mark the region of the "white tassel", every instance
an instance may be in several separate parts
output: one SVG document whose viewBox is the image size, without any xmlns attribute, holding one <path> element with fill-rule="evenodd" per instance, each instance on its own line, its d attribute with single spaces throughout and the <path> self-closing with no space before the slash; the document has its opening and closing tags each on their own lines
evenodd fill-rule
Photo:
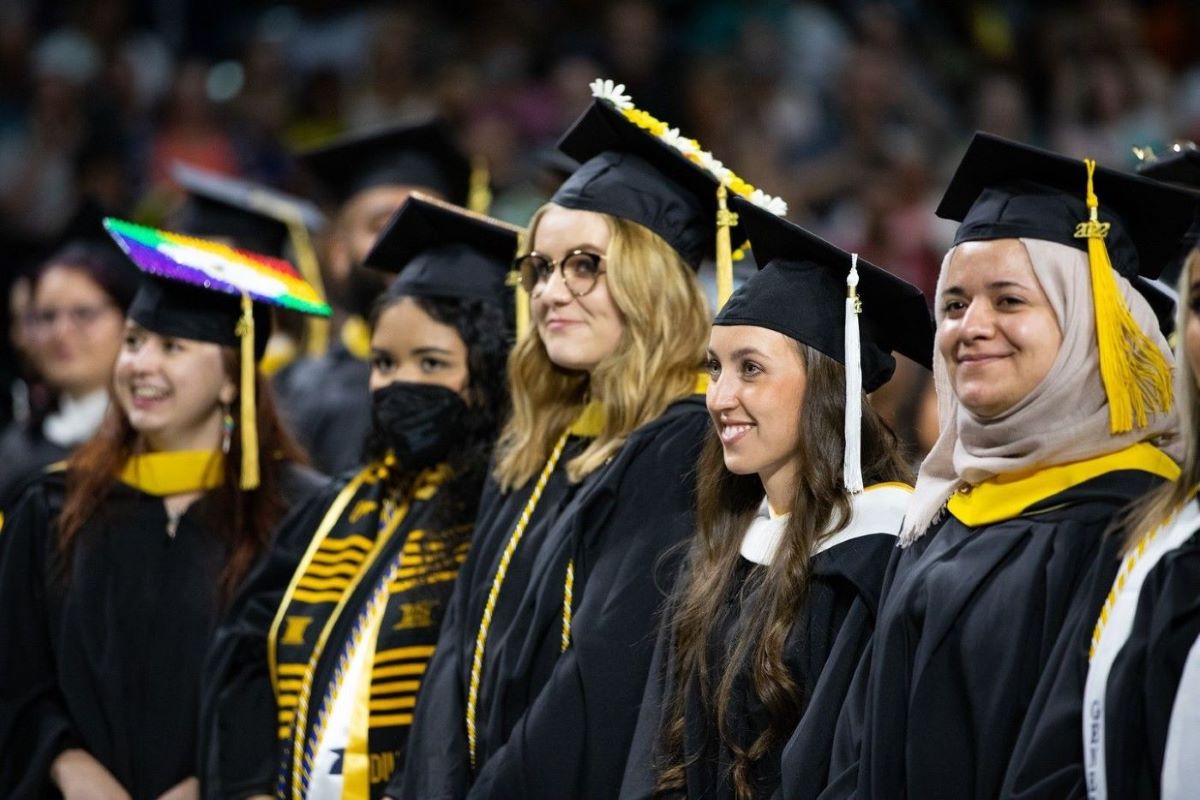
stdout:
<svg viewBox="0 0 1200 800">
<path fill-rule="evenodd" d="M 864 491 L 861 463 L 861 408 L 862 386 L 859 317 L 862 305 L 857 293 L 859 278 L 857 267 L 858 256 L 855 252 L 852 256 L 851 268 L 847 278 L 847 289 L 844 332 L 845 378 L 846 395 L 845 399 L 843 481 L 846 492 L 857 493 Z"/>
</svg>

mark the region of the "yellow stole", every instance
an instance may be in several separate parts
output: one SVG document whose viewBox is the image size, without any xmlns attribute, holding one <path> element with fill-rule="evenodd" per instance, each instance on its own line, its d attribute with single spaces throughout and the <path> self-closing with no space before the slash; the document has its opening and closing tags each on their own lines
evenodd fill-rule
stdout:
<svg viewBox="0 0 1200 800">
<path fill-rule="evenodd" d="M 224 477 L 222 454 L 218 451 L 174 451 L 141 454 L 130 456 L 117 475 L 122 483 L 151 495 L 161 497 L 197 492 L 209 491 L 222 485 Z"/>
<path fill-rule="evenodd" d="M 1178 465 L 1161 450 L 1146 443 L 1139 443 L 1119 451 L 1071 463 L 1018 473 L 997 476 L 955 493 L 947 502 L 947 509 L 954 517 L 969 527 L 978 527 L 1017 517 L 1036 504 L 1066 490 L 1109 472 L 1128 470 L 1147 472 L 1168 480 L 1176 480 L 1180 473 Z"/>
</svg>

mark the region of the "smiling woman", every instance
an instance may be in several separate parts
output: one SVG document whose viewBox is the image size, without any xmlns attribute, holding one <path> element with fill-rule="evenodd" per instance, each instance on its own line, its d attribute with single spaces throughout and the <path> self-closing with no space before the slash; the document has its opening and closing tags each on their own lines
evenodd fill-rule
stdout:
<svg viewBox="0 0 1200 800">
<path fill-rule="evenodd" d="M 267 385 L 243 357 L 261 358 L 270 315 L 256 308 L 258 341 L 240 341 L 251 329 L 248 299 L 145 273 L 130 308 L 114 375 L 115 404 L 97 435 L 79 448 L 65 464 L 34 483 L 4 521 L 0 541 L 0 692 L 0 792 L 4 797 L 84 796 L 98 791 L 113 797 L 187 796 L 196 794 L 200 684 L 203 662 L 214 627 L 287 506 L 316 489 L 316 477 L 298 465 L 302 458 L 276 418 Z M 253 424 L 254 452 L 243 452 L 242 427 Z M 256 476 L 243 468 L 257 461 Z"/>
<path fill-rule="evenodd" d="M 845 699 L 844 690 L 861 659 L 874 624 L 877 593 L 911 494 L 911 476 L 895 436 L 863 396 L 891 379 L 895 350 L 927 366 L 932 350 L 932 322 L 923 296 L 916 288 L 784 220 L 739 202 L 736 206 L 762 269 L 735 292 L 713 322 L 707 350 L 707 407 L 713 426 L 698 464 L 697 532 L 688 551 L 686 568 L 664 615 L 621 790 L 623 800 L 644 800 L 664 796 L 748 800 L 821 788 L 828 773 L 831 733 Z M 819 733 L 788 763 L 784 746 L 798 725 Z M 847 314 L 849 284 L 856 286 L 862 305 Z"/>
<path fill-rule="evenodd" d="M 1096 617 L 1117 567 L 1121 536 L 1104 536 L 1128 502 L 1178 474 L 1171 447 L 1177 424 L 1169 384 L 1171 357 L 1152 308 L 1134 288 L 1138 275 L 1156 276 L 1191 221 L 1197 200 L 1186 192 L 983 134 L 976 135 L 947 190 L 937 213 L 960 222 L 953 247 L 943 260 L 935 306 L 938 327 L 936 369 L 941 435 L 919 471 L 914 498 L 884 590 L 869 668 L 859 671 L 838 730 L 835 788 L 826 795 L 864 798 L 915 797 L 1077 796 L 1070 791 L 1038 784 L 1048 764 L 1080 743 L 1069 733 L 1030 739 L 1042 716 L 1075 715 L 1067 730 L 1080 731 L 1079 705 L 1045 703 L 1054 668 L 1088 644 L 1071 620 Z"/>
</svg>

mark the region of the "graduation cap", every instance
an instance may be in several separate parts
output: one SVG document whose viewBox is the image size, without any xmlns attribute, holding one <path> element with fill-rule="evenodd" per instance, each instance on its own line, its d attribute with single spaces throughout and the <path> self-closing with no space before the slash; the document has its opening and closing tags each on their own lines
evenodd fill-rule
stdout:
<svg viewBox="0 0 1200 800">
<path fill-rule="evenodd" d="M 380 235 L 364 262 L 366 266 L 397 274 L 387 293 L 431 297 L 445 297 L 486 301 L 505 309 L 510 291 L 509 276 L 521 229 L 419 193 L 414 193 L 403 204 Z"/>
<path fill-rule="evenodd" d="M 427 189 L 456 204 L 465 205 L 476 195 L 472 209 L 481 204 L 480 187 L 486 192 L 487 181 L 486 170 L 472 168 L 471 162 L 456 144 L 453 132 L 439 119 L 418 124 L 386 128 L 344 136 L 324 146 L 299 154 L 299 161 L 340 205 L 365 189 L 383 185 L 400 185 Z"/>
<path fill-rule="evenodd" d="M 923 293 L 915 286 L 780 217 L 736 198 L 733 204 L 752 243 L 755 260 L 761 269 L 734 292 L 715 319 L 713 325 L 750 325 L 774 330 L 813 348 L 846 366 L 846 447 L 844 457 L 844 484 L 850 492 L 861 491 L 861 393 L 874 391 L 891 379 L 895 368 L 894 351 L 930 369 L 933 350 L 934 325 Z"/>
<path fill-rule="evenodd" d="M 263 356 L 270 331 L 269 308 L 278 307 L 316 316 L 330 316 L 330 308 L 287 261 L 197 238 L 146 227 L 109 217 L 103 225 L 132 262 L 145 274 L 127 315 L 145 329 L 163 335 L 215 343 L 241 349 L 240 406 L 242 437 L 242 489 L 258 487 L 258 448 L 254 386 L 255 364 Z"/>
<path fill-rule="evenodd" d="M 1167 155 L 1157 156 L 1148 148 L 1134 148 L 1135 155 L 1141 160 L 1137 170 L 1138 174 L 1156 180 L 1195 190 L 1200 190 L 1200 152 L 1189 142 L 1189 146 L 1175 145 Z M 1173 258 L 1163 270 L 1162 280 L 1170 285 L 1175 285 L 1188 255 L 1200 242 L 1200 212 L 1197 212 L 1192 224 L 1181 240 Z M 1154 299 L 1147 294 L 1147 299 L 1154 303 Z"/>
<path fill-rule="evenodd" d="M 70 262 L 79 260 L 87 264 L 92 276 L 112 298 L 124 314 L 140 283 L 140 273 L 111 238 L 104 227 L 105 212 L 92 196 L 84 196 L 76 210 L 56 240 L 40 259 L 42 264 L 50 264 L 59 261 Z"/>
<path fill-rule="evenodd" d="M 321 229 L 326 221 L 320 210 L 310 201 L 252 182 L 197 168 L 181 162 L 174 162 L 171 175 L 188 194 L 174 227 L 178 232 L 200 238 L 229 239 L 234 247 L 279 258 L 283 258 L 286 243 L 290 242 L 301 274 L 323 299 L 325 294 L 318 260 L 309 233 Z M 308 352 L 315 355 L 325 352 L 328 335 L 326 321 L 312 317 L 308 320 L 306 341 Z"/>
<path fill-rule="evenodd" d="M 1170 260 L 1200 206 L 1200 195 L 1153 180 L 1099 167 L 1091 159 L 1074 159 L 984 133 L 976 133 L 937 209 L 937 216 L 961 222 L 953 243 L 1021 237 L 1055 242 L 1087 252 L 1093 295 L 1101 373 L 1110 407 L 1110 430 L 1115 434 L 1146 426 L 1151 411 L 1166 411 L 1171 405 L 1170 365 L 1132 317 L 1120 293 L 1113 271 L 1132 281 L 1138 276 L 1155 279 Z"/>
<path fill-rule="evenodd" d="M 313 232 L 323 227 L 325 220 L 318 208 L 309 201 L 251 182 L 176 162 L 172 167 L 172 177 L 188 194 L 175 225 L 177 232 L 203 238 L 229 238 L 236 247 L 282 258 L 289 236 L 289 223 L 298 222 Z"/>
<path fill-rule="evenodd" d="M 693 141 L 638 108 L 623 94 L 624 86 L 598 80 L 591 85 L 595 100 L 559 141 L 558 148 L 582 164 L 551 197 L 551 202 L 565 207 L 603 213 L 636 222 L 661 236 L 695 270 L 708 255 L 716 255 L 719 305 L 732 291 L 732 239 L 742 242 L 737 217 L 725 207 L 728 193 L 748 198 L 778 214 L 786 213 L 786 203 L 755 190 Z"/>
<path fill-rule="evenodd" d="M 1200 151 L 1194 144 L 1188 143 L 1187 145 L 1177 144 L 1165 155 L 1157 155 L 1149 148 L 1135 148 L 1135 154 L 1139 156 L 1140 162 L 1137 169 L 1139 175 L 1156 180 L 1192 188 L 1200 188 Z"/>
</svg>

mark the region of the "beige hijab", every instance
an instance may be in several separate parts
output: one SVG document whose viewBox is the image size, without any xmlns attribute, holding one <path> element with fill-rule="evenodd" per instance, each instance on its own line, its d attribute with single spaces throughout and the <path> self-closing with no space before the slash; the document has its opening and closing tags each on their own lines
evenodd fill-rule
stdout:
<svg viewBox="0 0 1200 800">
<path fill-rule="evenodd" d="M 1110 434 L 1108 404 L 1100 375 L 1089 267 L 1086 253 L 1061 244 L 1022 238 L 1035 274 L 1058 319 L 1063 339 L 1057 358 L 1041 383 L 1009 410 L 994 418 L 979 418 L 960 405 L 951 388 L 943 359 L 936 352 L 933 361 L 940 422 L 940 436 L 920 468 L 913 498 L 901 536 L 901 547 L 916 541 L 941 514 L 949 497 L 962 485 L 975 485 L 994 476 L 1065 464 L 1115 452 L 1144 440 L 1167 448 L 1176 437 L 1178 422 L 1175 411 L 1151 416 L 1148 427 L 1117 435 Z M 1135 321 L 1146 332 L 1172 364 L 1171 351 L 1147 302 L 1125 278 L 1117 276 L 1117 283 Z M 940 299 L 954 247 L 944 257 L 935 296 Z M 935 314 L 939 327 L 944 319 L 939 303 L 935 301 Z"/>
</svg>

